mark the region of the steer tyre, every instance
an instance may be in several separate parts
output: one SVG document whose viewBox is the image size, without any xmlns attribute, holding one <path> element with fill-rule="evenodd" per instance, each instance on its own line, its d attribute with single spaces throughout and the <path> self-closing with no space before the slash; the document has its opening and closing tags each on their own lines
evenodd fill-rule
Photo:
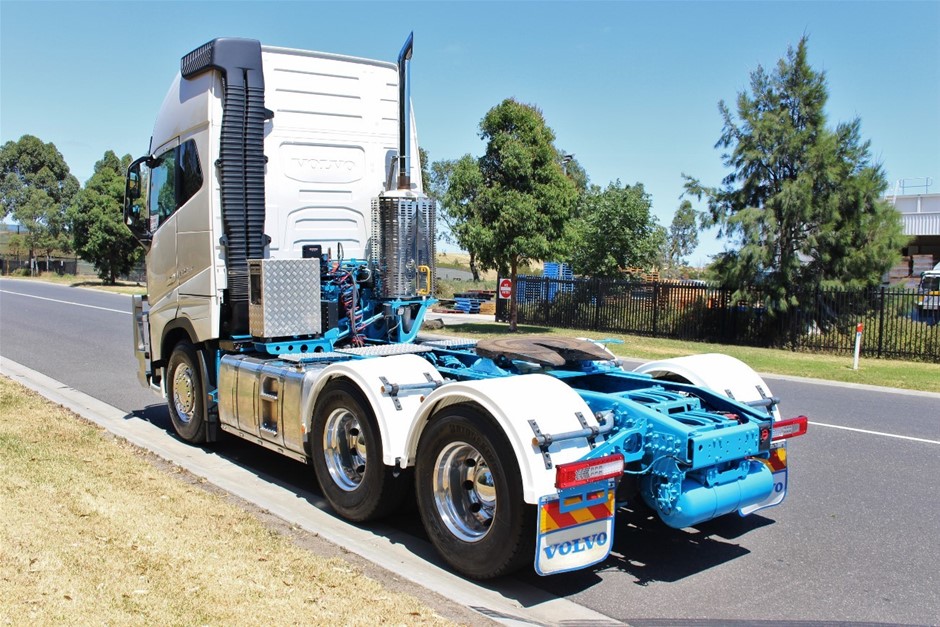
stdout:
<svg viewBox="0 0 940 627">
<path fill-rule="evenodd" d="M 384 466 L 382 441 L 373 412 L 357 387 L 344 379 L 328 384 L 319 396 L 313 416 L 310 440 L 311 457 L 317 478 L 324 495 L 335 511 L 345 519 L 358 522 L 376 519 L 386 516 L 396 509 L 408 492 L 410 484 L 403 476 L 395 476 L 392 467 Z"/>
<path fill-rule="evenodd" d="M 434 415 L 419 442 L 416 470 L 417 500 L 423 523 L 431 541 L 443 557 L 454 569 L 471 578 L 483 580 L 507 574 L 519 569 L 534 559 L 536 509 L 524 502 L 521 475 L 515 454 L 505 435 L 487 414 L 473 405 L 459 404 L 445 408 Z"/>
<path fill-rule="evenodd" d="M 204 388 L 196 350 L 189 342 L 184 341 L 177 344 L 173 349 L 166 369 L 167 403 L 172 424 L 178 436 L 189 443 L 204 443 L 207 439 L 207 426 L 205 418 L 205 403 Z"/>
</svg>

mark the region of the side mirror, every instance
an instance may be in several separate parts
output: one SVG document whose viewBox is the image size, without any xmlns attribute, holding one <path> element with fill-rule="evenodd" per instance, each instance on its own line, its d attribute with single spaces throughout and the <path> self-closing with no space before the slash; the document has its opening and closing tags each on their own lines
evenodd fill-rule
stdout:
<svg viewBox="0 0 940 627">
<path fill-rule="evenodd" d="M 139 168 L 128 172 L 126 182 L 125 199 L 125 205 L 127 205 L 127 200 L 135 200 L 140 198 L 140 175 Z"/>
<path fill-rule="evenodd" d="M 145 248 L 149 247 L 152 236 L 148 203 L 148 192 L 150 173 L 149 163 L 151 158 L 147 156 L 136 160 L 129 166 L 126 177 L 124 205 L 124 222 L 134 236 Z"/>
</svg>

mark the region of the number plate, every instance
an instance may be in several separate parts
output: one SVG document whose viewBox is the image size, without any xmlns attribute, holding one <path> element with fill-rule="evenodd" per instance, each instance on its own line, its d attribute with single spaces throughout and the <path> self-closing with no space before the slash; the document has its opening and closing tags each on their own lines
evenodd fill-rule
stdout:
<svg viewBox="0 0 940 627">
<path fill-rule="evenodd" d="M 564 512 L 560 512 L 560 500 L 556 497 L 542 497 L 539 504 L 538 529 L 535 569 L 540 576 L 577 570 L 601 562 L 610 554 L 613 538 L 614 508 L 614 495 L 611 490 L 604 502 Z"/>
</svg>

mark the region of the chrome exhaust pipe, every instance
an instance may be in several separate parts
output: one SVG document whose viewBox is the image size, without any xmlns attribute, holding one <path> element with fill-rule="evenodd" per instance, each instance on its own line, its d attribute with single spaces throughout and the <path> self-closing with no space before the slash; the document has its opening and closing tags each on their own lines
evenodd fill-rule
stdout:
<svg viewBox="0 0 940 627">
<path fill-rule="evenodd" d="M 410 61 L 412 57 L 413 47 L 413 31 L 408 37 L 398 56 L 399 90 L 399 167 L 398 190 L 409 190 L 411 186 L 410 168 L 411 164 L 411 157 L 409 148 L 411 132 L 410 107 Z"/>
</svg>

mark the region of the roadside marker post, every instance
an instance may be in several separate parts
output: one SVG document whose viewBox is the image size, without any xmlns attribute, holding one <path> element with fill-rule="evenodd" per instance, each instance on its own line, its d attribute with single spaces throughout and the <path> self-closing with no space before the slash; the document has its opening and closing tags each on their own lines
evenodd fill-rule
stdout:
<svg viewBox="0 0 940 627">
<path fill-rule="evenodd" d="M 863 323 L 859 322 L 856 327 L 856 334 L 854 354 L 853 370 L 858 370 L 860 351 L 863 328 Z"/>
</svg>

